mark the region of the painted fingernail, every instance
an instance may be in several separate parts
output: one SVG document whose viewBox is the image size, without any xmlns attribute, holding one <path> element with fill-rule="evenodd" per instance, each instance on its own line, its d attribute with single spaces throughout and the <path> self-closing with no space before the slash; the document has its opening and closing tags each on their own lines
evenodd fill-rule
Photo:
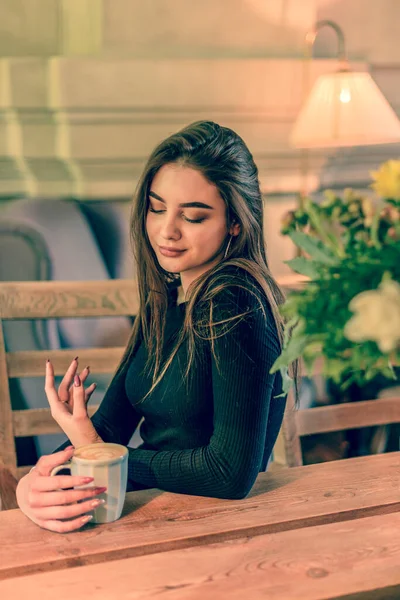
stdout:
<svg viewBox="0 0 400 600">
<path fill-rule="evenodd" d="M 89 373 L 90 370 L 90 366 L 87 366 L 86 369 Z"/>
<path fill-rule="evenodd" d="M 81 523 L 86 523 L 91 520 L 93 519 L 93 515 L 88 515 L 84 517 L 83 517 L 81 521 L 83 522 Z"/>
<path fill-rule="evenodd" d="M 50 363 L 50 359 L 48 358 L 46 362 L 46 363 Z"/>
<path fill-rule="evenodd" d="M 78 360 L 78 356 L 77 355 L 74 359 L 76 362 Z"/>
<path fill-rule="evenodd" d="M 94 508 L 95 507 L 99 506 L 106 503 L 104 499 L 96 499 L 90 503 L 90 506 Z"/>
<path fill-rule="evenodd" d="M 74 384 L 77 388 L 78 387 L 81 385 L 81 379 L 80 381 L 79 375 L 75 375 L 74 380 Z"/>
</svg>

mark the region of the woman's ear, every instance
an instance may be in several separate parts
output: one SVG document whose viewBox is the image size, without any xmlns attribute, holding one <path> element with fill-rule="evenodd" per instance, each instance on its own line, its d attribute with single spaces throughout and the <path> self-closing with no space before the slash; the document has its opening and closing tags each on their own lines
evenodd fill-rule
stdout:
<svg viewBox="0 0 400 600">
<path fill-rule="evenodd" d="M 235 236 L 239 235 L 240 231 L 240 224 L 239 224 L 234 221 L 233 221 L 229 230 L 229 234 Z"/>
</svg>

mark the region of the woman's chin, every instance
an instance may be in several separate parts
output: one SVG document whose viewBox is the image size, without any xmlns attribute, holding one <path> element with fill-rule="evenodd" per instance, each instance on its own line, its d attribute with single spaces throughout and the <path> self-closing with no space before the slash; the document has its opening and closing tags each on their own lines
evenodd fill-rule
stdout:
<svg viewBox="0 0 400 600">
<path fill-rule="evenodd" d="M 173 273 L 178 273 L 184 268 L 186 261 L 181 257 L 167 257 L 160 254 L 157 256 L 160 266 L 167 271 Z"/>
</svg>

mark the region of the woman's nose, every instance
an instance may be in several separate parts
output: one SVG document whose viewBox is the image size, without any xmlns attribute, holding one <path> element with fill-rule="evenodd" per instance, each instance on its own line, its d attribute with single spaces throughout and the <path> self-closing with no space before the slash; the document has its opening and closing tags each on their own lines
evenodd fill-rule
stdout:
<svg viewBox="0 0 400 600">
<path fill-rule="evenodd" d="M 168 218 L 169 217 L 166 217 L 162 224 L 161 229 L 161 234 L 166 238 L 179 236 L 180 234 L 179 229 L 177 226 L 176 220 L 172 217 Z"/>
</svg>

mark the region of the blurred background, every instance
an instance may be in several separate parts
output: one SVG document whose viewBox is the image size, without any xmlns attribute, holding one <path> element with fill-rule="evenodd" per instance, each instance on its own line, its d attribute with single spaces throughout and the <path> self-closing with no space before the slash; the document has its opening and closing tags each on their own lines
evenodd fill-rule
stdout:
<svg viewBox="0 0 400 600">
<path fill-rule="evenodd" d="M 234 129 L 245 139 L 258 165 L 265 202 L 265 229 L 268 255 L 273 274 L 278 278 L 290 272 L 284 261 L 294 256 L 292 242 L 279 234 L 282 215 L 299 204 L 299 192 L 320 196 L 325 188 L 369 188 L 370 171 L 386 160 L 400 155 L 400 143 L 314 150 L 307 154 L 291 146 L 289 136 L 309 86 L 321 75 L 337 68 L 337 40 L 331 28 L 322 29 L 315 41 L 307 86 L 304 75 L 304 40 L 306 32 L 320 19 L 333 19 L 344 31 L 349 61 L 354 70 L 368 71 L 395 111 L 400 114 L 400 0 L 145 0 L 0 0 L 0 280 L 83 280 L 133 277 L 128 226 L 131 195 L 148 154 L 160 140 L 197 119 L 210 119 Z M 39 330 L 30 323 L 14 322 L 5 324 L 7 350 L 110 345 L 125 339 L 131 323 L 126 319 L 109 318 L 101 321 L 48 323 Z M 14 406 L 43 406 L 42 382 L 27 378 L 14 382 Z M 54 448 L 54 440 L 49 437 L 38 453 Z"/>
</svg>

